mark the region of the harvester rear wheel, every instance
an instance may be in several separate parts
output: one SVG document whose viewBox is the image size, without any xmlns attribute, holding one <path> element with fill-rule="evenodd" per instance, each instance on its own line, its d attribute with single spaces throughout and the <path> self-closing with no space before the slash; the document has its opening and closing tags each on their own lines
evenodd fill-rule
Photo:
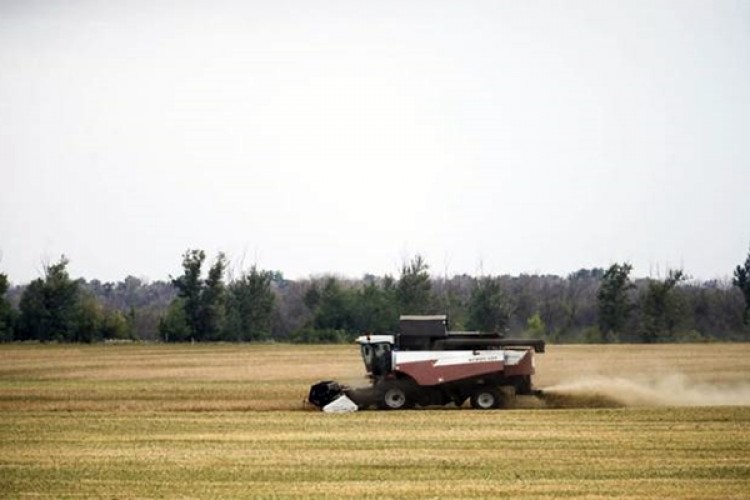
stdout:
<svg viewBox="0 0 750 500">
<path fill-rule="evenodd" d="M 407 389 L 406 384 L 399 382 L 387 382 L 382 384 L 379 391 L 379 408 L 387 410 L 396 410 L 412 408 L 415 405 L 411 394 Z"/>
<path fill-rule="evenodd" d="M 474 391 L 471 397 L 471 406 L 475 409 L 486 410 L 499 408 L 502 404 L 502 397 L 500 393 L 496 388 L 490 387 L 480 387 Z"/>
</svg>

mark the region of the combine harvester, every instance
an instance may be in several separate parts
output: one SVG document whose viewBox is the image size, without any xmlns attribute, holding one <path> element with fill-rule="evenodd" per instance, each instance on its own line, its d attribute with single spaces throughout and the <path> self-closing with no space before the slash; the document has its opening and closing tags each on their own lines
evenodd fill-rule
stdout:
<svg viewBox="0 0 750 500">
<path fill-rule="evenodd" d="M 310 403 L 326 411 L 351 411 L 375 406 L 380 409 L 393 410 L 450 404 L 462 406 L 468 398 L 473 408 L 485 410 L 504 407 L 515 395 L 539 395 L 541 391 L 533 390 L 534 352 L 544 353 L 545 342 L 541 340 L 511 340 L 498 333 L 466 332 L 449 331 L 447 315 L 431 316 L 401 316 L 398 335 L 367 335 L 357 338 L 370 383 L 369 387 L 353 388 L 331 381 L 319 382 L 311 387 L 308 399 Z"/>
</svg>

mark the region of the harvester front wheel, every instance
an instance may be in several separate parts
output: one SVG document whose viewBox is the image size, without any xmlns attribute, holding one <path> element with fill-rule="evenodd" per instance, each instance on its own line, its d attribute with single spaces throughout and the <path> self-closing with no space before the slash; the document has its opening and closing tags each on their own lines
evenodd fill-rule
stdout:
<svg viewBox="0 0 750 500">
<path fill-rule="evenodd" d="M 406 389 L 405 384 L 397 382 L 387 382 L 380 388 L 379 407 L 386 410 L 396 410 L 412 408 L 414 404 L 412 397 Z"/>
<path fill-rule="evenodd" d="M 496 388 L 490 387 L 481 387 L 473 392 L 470 402 L 472 407 L 475 409 L 486 410 L 499 408 L 502 404 L 502 397 L 500 393 Z"/>
</svg>

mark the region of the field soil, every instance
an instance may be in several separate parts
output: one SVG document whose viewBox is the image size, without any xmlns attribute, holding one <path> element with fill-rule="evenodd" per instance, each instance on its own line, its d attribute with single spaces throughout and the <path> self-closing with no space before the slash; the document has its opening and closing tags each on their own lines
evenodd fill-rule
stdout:
<svg viewBox="0 0 750 500">
<path fill-rule="evenodd" d="M 510 497 L 747 498 L 750 490 L 750 344 L 699 344 L 687 345 L 548 346 L 548 352 L 537 357 L 536 385 L 545 390 L 544 398 L 519 398 L 512 409 L 483 412 L 460 408 L 327 415 L 303 404 L 310 384 L 327 378 L 355 385 L 364 383 L 362 364 L 355 346 L 225 345 L 110 345 L 76 346 L 6 345 L 0 347 L 0 497 L 253 497 Z"/>
</svg>

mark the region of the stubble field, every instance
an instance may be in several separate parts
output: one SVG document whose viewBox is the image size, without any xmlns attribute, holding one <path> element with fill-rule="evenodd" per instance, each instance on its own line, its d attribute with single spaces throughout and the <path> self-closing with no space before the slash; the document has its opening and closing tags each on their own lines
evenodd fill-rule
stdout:
<svg viewBox="0 0 750 500">
<path fill-rule="evenodd" d="M 621 497 L 748 498 L 750 494 L 750 344 L 709 344 L 648 346 L 548 346 L 548 352 L 537 357 L 536 385 L 546 390 L 545 399 L 519 398 L 514 409 L 485 412 L 453 408 L 392 412 L 364 412 L 345 415 L 325 415 L 302 405 L 310 383 L 331 378 L 352 384 L 364 382 L 356 346 L 194 345 L 0 346 L 0 497 L 271 497 Z"/>
</svg>

